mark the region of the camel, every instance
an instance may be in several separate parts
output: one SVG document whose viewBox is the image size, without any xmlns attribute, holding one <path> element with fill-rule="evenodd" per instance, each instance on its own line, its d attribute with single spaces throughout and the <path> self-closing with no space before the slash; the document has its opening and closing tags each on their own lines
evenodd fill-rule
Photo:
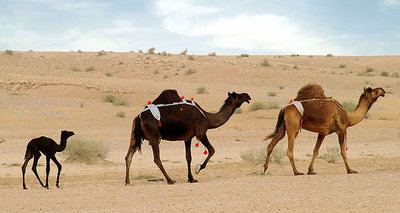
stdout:
<svg viewBox="0 0 400 213">
<path fill-rule="evenodd" d="M 208 155 L 204 162 L 195 170 L 196 174 L 206 167 L 208 162 L 215 152 L 214 148 L 210 143 L 206 134 L 208 129 L 213 129 L 225 124 L 232 115 L 237 107 L 238 108 L 245 102 L 249 103 L 251 99 L 247 93 L 238 94 L 234 92 L 228 93 L 228 97 L 218 113 L 209 113 L 204 110 L 196 103 L 192 102 L 196 105 L 181 104 L 172 106 L 159 107 L 161 118 L 159 125 L 156 119 L 149 110 L 141 112 L 133 121 L 131 137 L 129 148 L 125 158 L 126 164 L 126 177 L 125 181 L 126 185 L 130 185 L 129 171 L 133 155 L 136 151 L 141 149 L 142 140 L 145 139 L 149 141 L 153 151 L 154 162 L 159 168 L 165 177 L 168 184 L 173 184 L 176 182 L 170 178 L 163 167 L 160 157 L 159 145 L 161 139 L 172 141 L 182 140 L 185 142 L 186 158 L 188 169 L 188 182 L 193 183 L 198 181 L 192 177 L 191 166 L 191 141 L 194 136 L 208 149 Z M 153 104 L 183 102 L 175 90 L 164 90 L 157 99 L 154 100 Z"/>
<path fill-rule="evenodd" d="M 62 167 L 58 161 L 55 156 L 56 152 L 62 152 L 66 148 L 66 144 L 67 140 L 70 136 L 74 135 L 74 132 L 65 130 L 61 132 L 61 141 L 59 145 L 52 139 L 42 136 L 38 138 L 33 139 L 28 143 L 25 156 L 25 161 L 22 166 L 23 184 L 23 189 L 27 189 L 25 182 L 25 175 L 26 167 L 30 159 L 35 158 L 32 166 L 32 170 L 36 176 L 40 184 L 44 187 L 48 189 L 48 177 L 50 170 L 50 159 L 57 165 L 58 171 L 56 185 L 59 189 L 59 178 Z M 46 157 L 46 185 L 43 184 L 38 174 L 36 169 L 38 161 L 41 155 L 40 152 L 42 152 Z"/>
<path fill-rule="evenodd" d="M 346 142 L 347 128 L 355 125 L 362 121 L 373 103 L 381 96 L 385 97 L 385 90 L 382 88 L 365 88 L 359 99 L 357 107 L 352 111 L 345 110 L 342 105 L 335 100 L 325 96 L 322 88 L 318 85 L 307 85 L 300 90 L 298 95 L 295 100 L 301 101 L 304 109 L 303 121 L 301 127 L 301 116 L 296 107 L 292 104 L 285 107 L 280 111 L 275 131 L 267 136 L 264 140 L 272 139 L 268 146 L 266 161 L 264 165 L 264 173 L 267 171 L 270 155 L 276 145 L 285 135 L 286 130 L 288 137 L 288 144 L 287 155 L 292 166 L 294 175 L 304 175 L 296 169 L 293 155 L 294 141 L 301 128 L 309 131 L 318 133 L 318 135 L 311 162 L 309 166 L 307 174 L 312 175 L 316 174 L 313 168 L 313 165 L 325 136 L 334 132 L 337 134 L 343 160 L 348 174 L 354 174 L 358 171 L 351 169 L 347 161 L 347 156 L 346 152 L 347 146 Z"/>
</svg>

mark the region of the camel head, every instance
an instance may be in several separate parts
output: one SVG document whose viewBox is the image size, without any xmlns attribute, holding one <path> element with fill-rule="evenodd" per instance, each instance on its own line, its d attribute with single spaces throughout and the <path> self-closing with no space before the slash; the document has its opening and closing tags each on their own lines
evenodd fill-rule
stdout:
<svg viewBox="0 0 400 213">
<path fill-rule="evenodd" d="M 368 99 L 374 102 L 375 101 L 381 96 L 384 97 L 385 95 L 385 90 L 382 88 L 381 87 L 372 89 L 371 87 L 367 87 L 369 88 L 364 88 L 364 93 L 361 95 L 364 96 Z"/>
<path fill-rule="evenodd" d="M 61 138 L 66 138 L 66 139 L 76 134 L 73 133 L 75 132 L 64 130 L 61 132 Z"/>
<path fill-rule="evenodd" d="M 232 93 L 228 92 L 228 99 L 231 100 L 235 107 L 238 108 L 245 102 L 250 103 L 248 102 L 252 99 L 251 98 L 247 93 L 240 93 L 240 94 L 233 92 Z"/>
</svg>

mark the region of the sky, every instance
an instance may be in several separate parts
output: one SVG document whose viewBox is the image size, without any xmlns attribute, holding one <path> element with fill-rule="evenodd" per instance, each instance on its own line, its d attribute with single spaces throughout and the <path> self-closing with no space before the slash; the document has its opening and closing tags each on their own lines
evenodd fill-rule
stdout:
<svg viewBox="0 0 400 213">
<path fill-rule="evenodd" d="M 334 55 L 400 55 L 400 0 L 246 0 L 99 0 L 0 0 L 0 50 L 68 51 L 72 50 L 125 52 L 142 50 L 146 51 L 152 47 L 156 48 L 155 52 L 179 53 L 188 48 L 188 54 L 207 54 L 214 51 L 219 55 L 236 55 L 244 53 L 255 55 L 293 54 Z"/>
</svg>

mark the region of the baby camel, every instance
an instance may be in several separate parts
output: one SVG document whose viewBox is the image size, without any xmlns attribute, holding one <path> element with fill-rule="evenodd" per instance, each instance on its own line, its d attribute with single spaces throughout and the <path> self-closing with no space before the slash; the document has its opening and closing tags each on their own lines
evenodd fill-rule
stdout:
<svg viewBox="0 0 400 213">
<path fill-rule="evenodd" d="M 61 141 L 59 146 L 53 139 L 42 136 L 38 138 L 33 139 L 28 143 L 25 156 L 25 161 L 22 166 L 23 184 L 23 189 L 27 189 L 25 182 L 25 175 L 26 167 L 30 159 L 35 158 L 32 166 L 32 170 L 36 176 L 42 186 L 48 189 L 48 177 L 50 170 L 50 158 L 57 165 L 58 169 L 58 173 L 57 177 L 56 186 L 59 187 L 59 178 L 62 167 L 58 161 L 55 156 L 56 152 L 62 152 L 66 147 L 66 142 L 68 138 L 74 134 L 74 132 L 65 130 L 61 132 Z M 40 151 L 46 156 L 46 185 L 43 184 L 37 172 L 36 168 L 38 160 L 41 156 Z"/>
</svg>

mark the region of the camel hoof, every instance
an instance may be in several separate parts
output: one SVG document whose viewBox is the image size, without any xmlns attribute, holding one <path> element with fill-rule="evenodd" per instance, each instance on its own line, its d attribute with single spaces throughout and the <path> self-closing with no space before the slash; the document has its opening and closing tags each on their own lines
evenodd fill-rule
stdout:
<svg viewBox="0 0 400 213">
<path fill-rule="evenodd" d="M 296 172 L 298 173 L 294 173 L 295 176 L 302 175 L 304 175 L 304 173 Z"/>
<path fill-rule="evenodd" d="M 29 188 L 24 187 L 23 190 L 27 190 Z"/>
<path fill-rule="evenodd" d="M 173 180 L 171 180 L 166 182 L 170 185 L 172 185 L 177 182 Z"/>
<path fill-rule="evenodd" d="M 195 179 L 192 179 L 187 181 L 190 183 L 194 183 L 199 182 Z"/>
<path fill-rule="evenodd" d="M 317 173 L 313 171 L 308 171 L 307 175 L 316 175 Z"/>
<path fill-rule="evenodd" d="M 351 170 L 346 173 L 350 174 L 357 174 L 358 172 L 354 170 Z"/>
<path fill-rule="evenodd" d="M 195 168 L 195 174 L 199 174 L 199 173 L 201 170 L 201 164 L 197 164 Z"/>
</svg>

